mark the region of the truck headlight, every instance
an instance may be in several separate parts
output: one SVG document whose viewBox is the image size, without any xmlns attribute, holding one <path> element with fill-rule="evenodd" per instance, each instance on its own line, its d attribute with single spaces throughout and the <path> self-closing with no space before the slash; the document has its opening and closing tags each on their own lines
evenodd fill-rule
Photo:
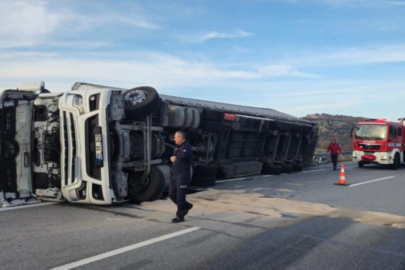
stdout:
<svg viewBox="0 0 405 270">
<path fill-rule="evenodd" d="M 356 153 L 353 153 L 353 157 L 357 157 Z"/>
<path fill-rule="evenodd" d="M 85 109 L 84 111 L 83 98 L 79 95 L 75 95 L 73 99 L 73 106 L 79 109 L 80 113 L 80 114 L 84 114 Z"/>
</svg>

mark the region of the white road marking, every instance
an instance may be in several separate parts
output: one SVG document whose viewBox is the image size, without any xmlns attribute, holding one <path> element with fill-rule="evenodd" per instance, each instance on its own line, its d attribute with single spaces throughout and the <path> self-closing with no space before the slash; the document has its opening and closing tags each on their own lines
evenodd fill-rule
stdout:
<svg viewBox="0 0 405 270">
<path fill-rule="evenodd" d="M 377 179 L 364 182 L 356 184 L 349 185 L 351 186 L 349 187 L 353 187 L 361 185 L 370 183 L 380 181 L 391 179 L 396 177 L 395 176 L 391 176 L 389 177 L 388 177 Z"/>
<path fill-rule="evenodd" d="M 114 256 L 131 251 L 153 244 L 166 240 L 179 236 L 195 231 L 200 229 L 200 227 L 193 227 L 188 229 L 169 234 L 152 239 L 132 245 L 111 251 L 91 257 L 71 263 L 51 269 L 54 270 L 64 270 L 71 269 L 92 263 L 98 261 Z"/>
<path fill-rule="evenodd" d="M 4 208 L 0 208 L 0 212 L 6 211 L 17 210 L 29 208 L 45 206 L 57 204 L 59 204 L 59 202 L 48 202 L 46 203 L 40 203 L 31 205 L 27 205 L 15 206 Z"/>
</svg>

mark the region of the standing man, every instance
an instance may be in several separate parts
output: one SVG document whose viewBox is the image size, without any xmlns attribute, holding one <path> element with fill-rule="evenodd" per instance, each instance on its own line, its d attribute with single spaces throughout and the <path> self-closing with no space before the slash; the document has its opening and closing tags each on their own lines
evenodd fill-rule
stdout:
<svg viewBox="0 0 405 270">
<path fill-rule="evenodd" d="M 172 219 L 172 223 L 179 223 L 185 221 L 184 217 L 186 216 L 188 212 L 193 206 L 192 204 L 186 201 L 186 193 L 187 187 L 190 181 L 191 173 L 190 169 L 191 167 L 192 152 L 192 148 L 190 144 L 186 141 L 186 135 L 183 131 L 179 131 L 175 133 L 174 140 L 177 146 L 174 150 L 173 156 L 170 159 L 172 163 L 172 175 L 169 190 L 169 196 L 172 201 L 177 205 L 177 209 L 176 218 Z"/>
<path fill-rule="evenodd" d="M 342 153 L 341 149 L 336 139 L 333 139 L 330 144 L 327 150 L 327 153 L 331 153 L 331 157 L 333 164 L 333 170 L 336 170 L 337 166 L 338 159 L 338 155 Z"/>
</svg>

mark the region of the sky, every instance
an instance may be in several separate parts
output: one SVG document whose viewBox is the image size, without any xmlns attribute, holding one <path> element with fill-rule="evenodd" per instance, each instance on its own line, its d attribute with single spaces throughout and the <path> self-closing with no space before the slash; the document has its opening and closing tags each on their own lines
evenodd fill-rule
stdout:
<svg viewBox="0 0 405 270">
<path fill-rule="evenodd" d="M 54 92 L 68 91 L 76 81 L 128 88 L 144 85 L 152 86 L 163 94 L 274 109 L 299 117 L 315 113 L 323 113 L 381 118 L 396 120 L 405 115 L 405 0 L 182 0 L 154 0 L 142 1 L 130 0 L 98 1 L 53 0 L 0 0 L 0 89 L 14 89 L 24 82 L 45 81 L 46 88 Z"/>
</svg>

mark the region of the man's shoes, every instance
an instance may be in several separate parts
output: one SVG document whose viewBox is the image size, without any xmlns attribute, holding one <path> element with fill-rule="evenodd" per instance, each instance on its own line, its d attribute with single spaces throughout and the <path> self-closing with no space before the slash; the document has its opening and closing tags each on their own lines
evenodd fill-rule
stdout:
<svg viewBox="0 0 405 270">
<path fill-rule="evenodd" d="M 177 217 L 173 219 L 172 218 L 172 223 L 180 223 L 185 221 L 184 217 Z"/>
<path fill-rule="evenodd" d="M 185 217 L 188 213 L 190 209 L 191 210 L 193 208 L 193 204 L 190 204 L 187 210 L 184 211 L 184 215 Z"/>
</svg>

